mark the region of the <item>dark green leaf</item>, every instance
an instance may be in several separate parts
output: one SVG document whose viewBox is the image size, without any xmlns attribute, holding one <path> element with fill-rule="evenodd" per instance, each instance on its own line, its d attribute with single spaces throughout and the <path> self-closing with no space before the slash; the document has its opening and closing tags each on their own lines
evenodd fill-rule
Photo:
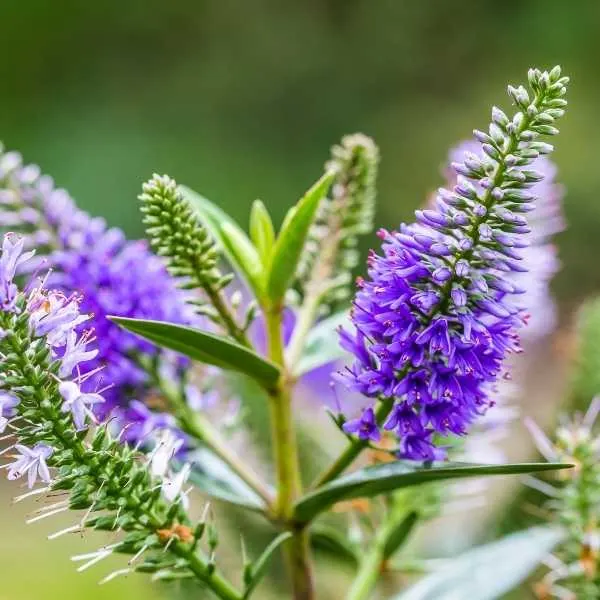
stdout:
<svg viewBox="0 0 600 600">
<path fill-rule="evenodd" d="M 219 336 L 189 327 L 165 322 L 111 316 L 109 318 L 124 328 L 137 334 L 161 346 L 181 353 L 193 359 L 225 369 L 241 372 L 250 376 L 264 385 L 271 386 L 277 382 L 280 374 L 277 367 L 245 347 Z"/>
<path fill-rule="evenodd" d="M 497 600 L 524 581 L 528 576 L 564 537 L 564 533 L 561 529 L 552 527 L 535 527 L 511 535 L 505 538 L 466 552 L 453 559 L 448 560 L 441 569 L 428 575 L 406 591 L 395 597 L 394 600 L 453 600 L 458 599 L 481 600 Z"/>
<path fill-rule="evenodd" d="M 258 512 L 265 512 L 265 506 L 262 500 L 234 473 L 221 461 L 208 450 L 202 449 L 190 454 L 190 460 L 192 467 L 189 479 L 201 492 L 215 499 L 242 507 L 246 509 Z"/>
<path fill-rule="evenodd" d="M 184 186 L 180 186 L 180 191 L 206 227 L 233 267 L 255 292 L 259 297 L 264 291 L 263 273 L 258 252 L 242 228 L 222 209 L 196 192 Z"/>
<path fill-rule="evenodd" d="M 349 355 L 340 345 L 337 331 L 340 326 L 351 327 L 349 316 L 347 311 L 340 311 L 319 322 L 310 332 L 307 337 L 303 353 L 295 369 L 294 375 L 300 376 L 319 367 L 342 359 Z"/>
<path fill-rule="evenodd" d="M 244 591 L 243 599 L 248 599 L 264 575 L 270 559 L 276 550 L 284 543 L 292 537 L 292 534 L 288 532 L 284 532 L 275 538 L 267 547 L 252 567 L 251 576 L 251 581 Z"/>
<path fill-rule="evenodd" d="M 279 302 L 283 297 L 296 273 L 298 263 L 302 254 L 309 230 L 314 220 L 319 204 L 326 194 L 334 177 L 334 173 L 326 173 L 310 188 L 294 208 L 293 213 L 285 219 L 274 249 L 267 287 L 269 298 L 274 302 Z"/>
<path fill-rule="evenodd" d="M 395 462 L 365 468 L 335 480 L 308 494 L 299 500 L 295 508 L 295 518 L 300 522 L 307 522 L 339 501 L 362 497 L 370 497 L 403 488 L 437 481 L 482 476 L 530 473 L 535 472 L 568 468 L 572 465 L 549 463 L 523 463 L 500 465 L 482 465 L 478 464 L 441 462 L 432 464 L 409 461 L 397 461 Z"/>
</svg>

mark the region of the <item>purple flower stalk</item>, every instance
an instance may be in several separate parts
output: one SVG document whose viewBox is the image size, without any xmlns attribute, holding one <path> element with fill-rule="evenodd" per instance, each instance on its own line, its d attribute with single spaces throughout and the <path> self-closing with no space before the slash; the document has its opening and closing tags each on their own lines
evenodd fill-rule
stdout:
<svg viewBox="0 0 600 600">
<path fill-rule="evenodd" d="M 382 231 L 383 255 L 370 255 L 368 278 L 360 283 L 351 314 L 355 332 L 341 331 L 341 344 L 355 356 L 355 362 L 339 376 L 350 388 L 381 402 L 375 413 L 378 426 L 395 432 L 399 439 L 398 456 L 429 461 L 445 454 L 437 445 L 438 438 L 465 434 L 471 425 L 494 401 L 489 395 L 490 386 L 502 376 L 505 357 L 520 350 L 517 330 L 527 318 L 518 297 L 525 290 L 513 281 L 514 274 L 526 271 L 522 258 L 532 230 L 525 215 L 535 209 L 534 186 L 543 180 L 543 174 L 528 168 L 540 155 L 549 153 L 553 148 L 537 138 L 558 133 L 552 123 L 563 114 L 568 79 L 561 77 L 559 67 L 549 72 L 529 71 L 531 94 L 523 87 L 508 89 L 519 110 L 511 120 L 500 109 L 494 108 L 489 133 L 475 131 L 481 151 L 451 165 L 458 178 L 453 190 L 439 189 L 434 208 L 416 211 L 416 222 L 395 232 Z M 350 434 L 368 425 L 367 411 L 358 422 L 347 422 L 345 428 Z"/>
<path fill-rule="evenodd" d="M 53 269 L 46 283 L 48 288 L 60 290 L 65 297 L 77 298 L 77 309 L 90 315 L 85 325 L 94 329 L 96 346 L 93 355 L 78 356 L 84 349 L 72 347 L 75 339 L 67 340 L 69 360 L 63 360 L 61 376 L 70 375 L 78 362 L 81 374 L 91 374 L 85 380 L 83 391 L 93 393 L 108 380 L 112 386 L 104 392 L 105 402 L 96 405 L 95 410 L 100 416 L 118 416 L 120 423 L 132 422 L 134 426 L 128 437 L 139 428 L 139 409 L 130 406 L 130 398 L 144 400 L 152 387 L 147 371 L 140 366 L 138 358 L 164 356 L 154 345 L 122 329 L 107 319 L 108 314 L 181 323 L 198 320 L 186 299 L 186 293 L 177 288 L 177 283 L 167 272 L 162 259 L 153 255 L 144 241 L 127 241 L 120 229 L 108 227 L 103 219 L 91 217 L 79 208 L 65 190 L 55 188 L 51 178 L 42 174 L 36 165 L 23 165 L 20 155 L 10 152 L 0 155 L 0 226 L 18 231 L 21 236 L 19 244 L 36 249 L 36 257 L 23 264 L 16 264 L 10 259 L 11 253 L 5 252 L 0 263 L 0 274 L 19 268 L 19 272 Z M 0 302 L 5 308 L 13 301 L 15 288 L 0 288 Z M 79 326 L 76 339 L 81 342 L 84 329 Z M 177 360 L 179 374 L 185 361 Z M 11 238 L 5 238 L 5 244 L 11 244 Z"/>
<path fill-rule="evenodd" d="M 95 378 L 96 372 L 89 369 L 89 363 L 95 363 L 97 351 L 91 346 L 95 339 L 88 330 L 78 334 L 82 324 L 91 322 L 91 315 L 81 312 L 84 301 L 81 297 L 67 297 L 61 291 L 45 289 L 44 282 L 38 287 L 29 286 L 31 291 L 26 295 L 20 291 L 15 282 L 16 270 L 13 266 L 32 260 L 32 252 L 24 253 L 23 240 L 13 234 L 6 234 L 3 239 L 0 265 L 10 264 L 10 268 L 0 269 L 0 288 L 14 290 L 10 304 L 3 307 L 0 316 L 14 315 L 17 320 L 27 319 L 25 328 L 36 342 L 42 340 L 52 363 L 49 371 L 52 379 L 56 381 L 57 395 L 61 402 L 60 411 L 70 417 L 69 427 L 75 432 L 81 432 L 97 421 L 94 408 L 105 403 L 104 395 L 109 388 L 98 392 L 83 392 L 88 380 Z M 135 441 L 162 444 L 169 439 L 168 459 L 164 454 L 152 455 L 149 459 L 154 477 L 160 475 L 163 484 L 173 487 L 172 479 L 167 477 L 169 460 L 184 443 L 173 431 L 167 431 L 166 416 L 154 415 L 140 403 L 134 402 L 131 409 L 143 416 L 144 425 Z M 51 480 L 48 462 L 55 449 L 49 444 L 38 442 L 30 447 L 22 443 L 14 444 L 13 462 L 3 466 L 8 469 L 8 478 L 12 480 L 27 475 L 30 489 L 38 479 L 48 484 Z M 25 394 L 21 387 L 8 390 L 0 389 L 0 428 L 3 432 L 9 424 L 7 418 L 20 413 L 20 396 Z M 179 494 L 186 477 L 179 475 L 173 477 L 179 484 L 167 494 L 170 502 Z M 156 461 L 160 459 L 162 474 L 156 473 Z M 31 423 L 32 430 L 37 434 L 44 431 Z M 10 426 L 19 434 L 23 432 L 18 426 Z M 38 345 L 36 352 L 42 356 Z M 132 428 L 128 424 L 124 430 Z M 133 426 L 140 426 L 134 421 Z M 34 418 L 33 414 L 26 419 Z"/>
</svg>

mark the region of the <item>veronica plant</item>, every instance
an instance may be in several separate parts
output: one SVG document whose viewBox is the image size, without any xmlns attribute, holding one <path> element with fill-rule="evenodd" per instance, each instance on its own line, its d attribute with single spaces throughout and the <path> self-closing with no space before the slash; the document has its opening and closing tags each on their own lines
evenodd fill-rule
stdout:
<svg viewBox="0 0 600 600">
<path fill-rule="evenodd" d="M 243 600 L 254 592 L 271 554 L 281 545 L 286 557 L 292 598 L 306 600 L 317 597 L 310 552 L 315 521 L 341 502 L 381 496 L 388 509 L 347 597 L 352 600 L 370 597 L 384 562 L 392 557 L 437 500 L 413 486 L 452 479 L 560 468 L 562 463 L 494 465 L 445 461 L 452 436 L 462 436 L 494 402 L 495 383 L 505 375 L 507 356 L 520 350 L 517 331 L 527 320 L 514 274 L 524 270 L 522 258 L 531 239 L 527 216 L 537 207 L 536 193 L 545 174 L 535 170 L 535 161 L 553 148 L 540 137 L 559 133 L 553 124 L 564 112 L 567 81 L 558 67 L 549 72 L 529 71 L 529 89 L 508 87 L 517 112 L 511 117 L 494 107 L 488 133 L 476 131 L 477 149 L 452 166 L 458 178 L 451 189 L 441 189 L 433 207 L 417 212 L 417 221 L 394 232 L 382 231 L 383 255 L 370 254 L 368 278 L 360 281 L 349 318 L 346 311 L 331 313 L 348 292 L 349 271 L 356 263 L 355 241 L 372 227 L 378 150 L 371 140 L 362 135 L 348 136 L 336 147 L 323 175 L 287 214 L 278 232 L 264 204 L 253 204 L 248 235 L 221 208 L 165 176 L 155 176 L 144 185 L 140 199 L 151 247 L 158 255 L 128 253 L 130 246 L 115 232 L 75 211 L 75 219 L 56 218 L 57 203 L 48 181 L 3 159 L 4 224 L 15 224 L 25 237 L 6 236 L 0 262 L 2 427 L 7 429 L 9 479 L 27 475 L 32 486 L 40 479 L 44 485 L 33 493 L 65 492 L 68 497 L 55 510 L 85 510 L 71 531 L 87 527 L 123 532 L 124 540 L 89 556 L 92 564 L 114 550 L 132 554 L 127 570 L 150 571 L 160 578 L 195 578 L 219 598 Z M 194 370 L 192 360 L 213 371 L 235 372 L 259 386 L 270 414 L 274 467 L 272 477 L 255 473 L 229 446 L 186 390 Z M 331 342 L 337 324 L 344 322 L 339 345 L 355 361 L 336 377 L 368 402 L 359 418 L 346 400 L 332 419 L 348 446 L 310 486 L 302 481 L 292 402 L 299 375 L 342 356 Z M 215 567 L 216 529 L 204 519 L 194 525 L 187 514 L 187 477 L 205 494 L 261 515 L 279 534 L 254 564 L 246 560 L 238 583 L 231 583 Z M 140 389 L 158 388 L 164 401 L 158 413 L 148 403 L 136 405 L 147 427 L 131 440 L 127 432 L 138 422 L 113 419 Z M 35 247 L 57 268 L 44 285 L 18 289 L 15 276 L 45 267 L 25 250 Z M 191 464 L 195 446 L 206 446 L 228 466 L 226 481 Z M 109 319 L 105 303 L 91 320 L 86 303 L 99 296 L 99 288 L 123 295 Z M 118 359 L 95 365 L 103 343 L 125 336 Z M 386 462 L 342 474 L 367 449 L 384 455 Z M 244 291 L 227 294 L 232 278 L 221 270 L 220 258 L 228 262 Z M 264 351 L 247 332 L 256 315 L 267 345 Z M 297 316 L 291 336 L 286 335 L 285 314 L 291 307 Z M 74 283 L 73 259 L 90 275 Z M 131 298 L 140 285 L 159 285 L 138 299 Z M 114 286 L 110 276 L 136 279 Z M 116 387 L 120 397 L 115 406 L 107 400 Z M 144 299 L 149 313 L 135 312 Z M 238 296 L 250 299 L 242 309 Z"/>
</svg>

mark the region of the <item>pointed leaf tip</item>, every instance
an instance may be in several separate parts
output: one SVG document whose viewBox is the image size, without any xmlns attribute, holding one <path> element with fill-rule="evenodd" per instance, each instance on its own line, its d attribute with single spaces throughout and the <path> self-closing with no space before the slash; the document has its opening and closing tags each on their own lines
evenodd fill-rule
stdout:
<svg viewBox="0 0 600 600">
<path fill-rule="evenodd" d="M 272 262 L 267 285 L 268 294 L 271 301 L 276 302 L 281 300 L 295 276 L 299 261 L 307 239 L 308 233 L 313 222 L 320 203 L 327 193 L 335 176 L 334 172 L 330 171 L 325 174 L 311 187 L 297 204 L 287 215 L 273 250 Z"/>
</svg>

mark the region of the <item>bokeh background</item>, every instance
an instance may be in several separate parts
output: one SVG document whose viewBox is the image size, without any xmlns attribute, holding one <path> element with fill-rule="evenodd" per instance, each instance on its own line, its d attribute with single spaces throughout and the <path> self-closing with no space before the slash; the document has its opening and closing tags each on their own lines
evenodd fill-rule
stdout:
<svg viewBox="0 0 600 600">
<path fill-rule="evenodd" d="M 533 362 L 535 380 L 552 382 L 553 393 L 534 393 L 538 413 L 549 414 L 561 382 L 561 360 L 573 313 L 584 298 L 599 290 L 600 220 L 599 116 L 600 94 L 600 4 L 595 0 L 462 0 L 444 1 L 372 0 L 237 1 L 81 0 L 0 0 L 0 137 L 8 148 L 21 150 L 27 161 L 39 163 L 88 210 L 125 229 L 132 236 L 142 235 L 136 197 L 142 181 L 158 170 L 209 196 L 245 223 L 251 201 L 260 196 L 278 219 L 320 173 L 330 145 L 347 132 L 362 131 L 374 137 L 382 150 L 378 224 L 393 227 L 412 212 L 441 181 L 440 169 L 449 147 L 486 123 L 493 102 L 505 107 L 505 84 L 522 81 L 529 66 L 549 67 L 559 62 L 572 78 L 571 106 L 555 156 L 561 181 L 567 189 L 565 209 L 570 228 L 558 239 L 563 267 L 553 286 L 561 308 L 561 328 L 555 339 Z M 97 589 L 98 572 L 77 575 L 68 559 L 75 545 L 89 549 L 89 541 L 45 542 L 49 525 L 21 525 L 26 508 L 10 507 L 10 490 L 0 483 L 0 600 L 103 598 L 134 600 L 160 598 L 141 577 Z"/>
</svg>

